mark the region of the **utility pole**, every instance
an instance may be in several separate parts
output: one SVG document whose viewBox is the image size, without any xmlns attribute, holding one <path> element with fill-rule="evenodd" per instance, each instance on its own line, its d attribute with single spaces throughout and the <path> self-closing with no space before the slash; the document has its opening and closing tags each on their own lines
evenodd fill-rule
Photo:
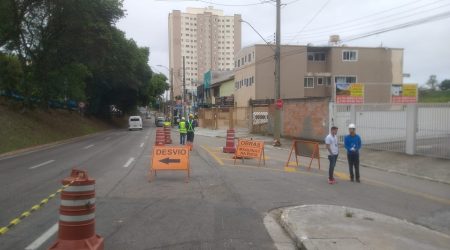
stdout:
<svg viewBox="0 0 450 250">
<path fill-rule="evenodd" d="M 281 4 L 281 0 L 277 0 L 276 3 L 276 38 L 275 61 L 275 95 L 274 102 L 276 103 L 279 98 L 280 100 L 280 59 L 281 61 L 280 54 L 280 20 Z M 273 146 L 281 146 L 280 137 L 281 131 L 281 108 L 275 107 L 274 137 Z"/>
<path fill-rule="evenodd" d="M 173 118 L 174 112 L 174 107 L 175 105 L 173 93 L 173 68 L 170 68 L 169 70 L 169 74 L 170 90 L 170 98 L 169 96 L 170 102 L 170 114 L 169 116 L 171 120 L 171 124 L 173 124 L 174 120 Z"/>
<path fill-rule="evenodd" d="M 186 112 L 185 108 L 185 104 L 186 86 L 185 69 L 185 56 L 183 56 L 183 85 L 182 102 L 182 106 L 183 108 L 182 113 L 183 111 L 182 116 L 185 116 Z"/>
</svg>

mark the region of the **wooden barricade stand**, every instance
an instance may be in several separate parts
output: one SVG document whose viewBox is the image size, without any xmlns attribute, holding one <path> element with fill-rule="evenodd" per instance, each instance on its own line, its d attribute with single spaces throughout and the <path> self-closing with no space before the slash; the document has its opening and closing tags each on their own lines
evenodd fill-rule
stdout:
<svg viewBox="0 0 450 250">
<path fill-rule="evenodd" d="M 319 143 L 311 141 L 295 140 L 294 139 L 290 152 L 289 157 L 286 163 L 285 167 L 288 167 L 292 156 L 293 151 L 294 152 L 296 161 L 296 166 L 298 167 L 299 165 L 298 156 L 310 157 L 311 159 L 308 168 L 309 170 L 314 159 L 317 159 L 319 168 L 320 170 L 320 158 Z"/>
<path fill-rule="evenodd" d="M 254 140 L 239 139 L 237 144 L 237 148 L 234 157 L 234 166 L 236 163 L 236 159 L 242 159 L 242 161 L 245 159 L 249 159 L 253 158 L 255 159 L 259 159 L 258 166 L 260 166 L 261 160 L 262 158 L 264 166 L 266 164 L 265 163 L 264 141 Z"/>
<path fill-rule="evenodd" d="M 157 171 L 167 171 L 171 170 L 176 171 L 187 171 L 186 183 L 189 181 L 190 173 L 190 168 L 189 155 L 190 151 L 188 146 L 154 146 L 152 156 L 152 164 L 149 170 L 149 182 L 155 176 Z"/>
</svg>

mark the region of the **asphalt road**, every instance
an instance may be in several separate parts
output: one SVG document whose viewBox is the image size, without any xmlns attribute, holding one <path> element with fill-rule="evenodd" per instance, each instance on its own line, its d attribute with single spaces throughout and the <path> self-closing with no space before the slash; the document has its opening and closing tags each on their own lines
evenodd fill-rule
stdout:
<svg viewBox="0 0 450 250">
<path fill-rule="evenodd" d="M 0 228 L 59 188 L 61 180 L 69 174 L 72 167 L 79 167 L 88 171 L 89 175 L 96 179 L 97 204 L 96 213 L 96 232 L 105 239 L 105 249 L 276 249 L 262 220 L 271 209 L 287 206 L 306 204 L 327 204 L 342 205 L 370 210 L 401 218 L 450 234 L 450 186 L 370 169 L 362 169 L 362 184 L 347 182 L 345 166 L 338 166 L 338 185 L 327 185 L 325 171 L 284 168 L 284 162 L 287 158 L 288 152 L 267 147 L 267 165 L 258 167 L 256 161 L 248 160 L 235 166 L 229 155 L 220 154 L 220 147 L 225 144 L 224 139 L 197 136 L 195 147 L 190 159 L 191 169 L 190 183 L 184 183 L 185 172 L 160 172 L 153 182 L 148 182 L 147 174 L 150 163 L 150 154 L 155 135 L 154 125 L 147 120 L 143 131 L 116 130 L 103 133 L 74 142 L 39 151 L 0 160 Z M 59 201 L 54 199 L 0 237 L 0 249 L 47 249 L 56 239 L 55 233 L 48 237 L 41 236 L 57 222 Z M 326 161 L 322 161 L 322 170 L 327 168 Z M 178 140 L 177 136 L 171 135 L 174 142 Z"/>
</svg>

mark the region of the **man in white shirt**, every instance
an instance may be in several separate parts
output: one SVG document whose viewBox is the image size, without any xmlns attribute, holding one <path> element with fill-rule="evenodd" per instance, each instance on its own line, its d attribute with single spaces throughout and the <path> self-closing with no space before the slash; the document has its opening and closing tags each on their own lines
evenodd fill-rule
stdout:
<svg viewBox="0 0 450 250">
<path fill-rule="evenodd" d="M 334 168 L 336 164 L 339 153 L 337 138 L 336 136 L 338 129 L 337 127 L 333 126 L 330 131 L 330 133 L 325 139 L 326 147 L 328 151 L 329 167 L 329 174 L 328 183 L 331 184 L 335 184 L 336 182 L 334 178 Z"/>
</svg>

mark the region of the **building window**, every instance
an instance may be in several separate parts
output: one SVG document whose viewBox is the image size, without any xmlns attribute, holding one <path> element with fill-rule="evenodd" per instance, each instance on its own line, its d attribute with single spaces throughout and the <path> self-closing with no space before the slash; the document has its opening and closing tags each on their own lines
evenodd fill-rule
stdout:
<svg viewBox="0 0 450 250">
<path fill-rule="evenodd" d="M 324 77 L 318 77 L 317 80 L 317 85 L 323 85 L 324 83 Z"/>
<path fill-rule="evenodd" d="M 356 50 L 344 50 L 342 53 L 342 60 L 345 61 L 358 61 L 358 51 Z"/>
<path fill-rule="evenodd" d="M 356 76 L 335 76 L 335 83 L 356 83 Z"/>
<path fill-rule="evenodd" d="M 312 77 L 305 77 L 304 80 L 304 88 L 314 88 L 314 78 Z"/>
<path fill-rule="evenodd" d="M 309 52 L 307 53 L 308 61 L 325 61 L 325 59 L 326 57 L 324 52 Z"/>
</svg>

